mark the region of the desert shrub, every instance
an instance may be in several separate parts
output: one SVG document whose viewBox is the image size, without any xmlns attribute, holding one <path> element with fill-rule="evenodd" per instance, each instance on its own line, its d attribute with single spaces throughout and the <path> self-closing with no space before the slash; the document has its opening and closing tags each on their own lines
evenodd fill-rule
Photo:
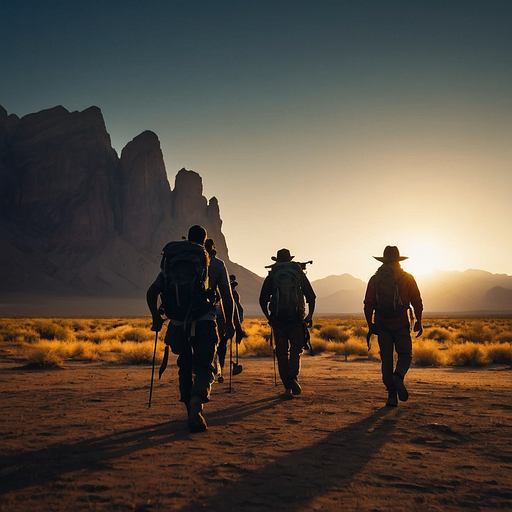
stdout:
<svg viewBox="0 0 512 512">
<path fill-rule="evenodd" d="M 132 328 L 125 331 L 121 334 L 121 341 L 128 341 L 141 342 L 146 341 L 150 338 L 152 338 L 155 336 L 147 329 L 136 328 Z"/>
<path fill-rule="evenodd" d="M 350 338 L 345 342 L 334 341 L 315 335 L 311 337 L 311 343 L 315 354 L 328 353 L 344 356 L 346 361 L 348 361 L 349 356 L 368 356 L 368 352 L 366 342 L 359 339 Z"/>
<path fill-rule="evenodd" d="M 413 363 L 419 366 L 439 366 L 444 364 L 446 359 L 444 352 L 440 351 L 438 345 L 435 340 L 431 339 L 416 341 L 413 351 Z"/>
<path fill-rule="evenodd" d="M 119 354 L 118 361 L 123 363 L 132 364 L 151 364 L 153 359 L 154 344 L 148 341 L 142 342 L 127 341 L 123 343 L 123 350 Z"/>
<path fill-rule="evenodd" d="M 477 343 L 483 343 L 487 341 L 492 341 L 493 335 L 492 331 L 486 323 L 480 320 L 477 320 L 468 322 L 461 328 L 459 334 L 458 332 L 457 338 L 466 341 Z"/>
<path fill-rule="evenodd" d="M 92 342 L 82 341 L 76 341 L 78 342 L 68 343 L 67 350 L 67 357 L 70 359 L 76 360 L 95 361 L 101 359 L 103 350 L 102 349 L 104 348 L 97 344 Z"/>
<path fill-rule="evenodd" d="M 501 343 L 493 343 L 486 346 L 487 354 L 487 358 L 490 363 L 499 364 L 512 364 L 512 343 L 508 342 Z"/>
<path fill-rule="evenodd" d="M 243 324 L 243 329 L 246 335 L 239 347 L 239 354 L 247 356 L 272 356 L 272 347 L 270 343 L 271 332 L 269 324 L 266 320 L 254 319 L 246 319 Z M 236 348 L 233 343 L 232 351 L 234 352 Z"/>
<path fill-rule="evenodd" d="M 72 319 L 69 324 L 69 328 L 72 329 L 75 333 L 89 330 L 91 324 L 90 320 L 80 319 Z"/>
<path fill-rule="evenodd" d="M 348 361 L 348 357 L 352 355 L 359 356 L 366 356 L 368 351 L 366 343 L 358 339 L 348 339 L 346 342 L 334 344 L 334 352 L 345 356 L 345 360 Z"/>
<path fill-rule="evenodd" d="M 447 352 L 447 361 L 449 365 L 458 366 L 484 366 L 487 362 L 486 353 L 482 344 L 471 342 L 463 342 L 465 343 L 455 344 L 450 347 Z"/>
<path fill-rule="evenodd" d="M 311 339 L 311 343 L 313 348 L 314 354 L 329 353 L 334 353 L 334 347 L 339 344 L 322 338 L 318 336 L 313 336 L 312 334 Z"/>
<path fill-rule="evenodd" d="M 40 340 L 40 335 L 31 329 L 30 325 L 20 324 L 19 322 L 12 320 L 5 320 L 0 323 L 0 339 L 7 342 L 24 342 L 31 343 Z"/>
<path fill-rule="evenodd" d="M 366 323 L 363 325 L 358 325 L 354 326 L 352 330 L 354 337 L 356 337 L 365 338 L 368 330 Z"/>
<path fill-rule="evenodd" d="M 61 367 L 66 356 L 66 352 L 62 347 L 62 343 L 48 340 L 41 340 L 39 343 L 25 346 L 23 352 L 25 358 L 30 365 L 42 368 L 57 368 Z"/>
<path fill-rule="evenodd" d="M 269 340 L 260 335 L 251 335 L 245 338 L 239 346 L 239 355 L 262 357 L 268 356 L 272 356 L 273 352 Z M 236 349 L 235 345 L 235 341 L 233 341 L 232 351 L 234 353 Z M 228 346 L 228 356 L 229 354 L 229 344 Z"/>
<path fill-rule="evenodd" d="M 512 331 L 504 331 L 495 336 L 496 341 L 500 342 L 501 343 L 512 343 Z"/>
<path fill-rule="evenodd" d="M 25 331 L 25 329 L 23 326 L 19 326 L 18 323 L 5 319 L 0 322 L 0 339 L 3 341 L 14 341 L 19 339 L 21 333 Z"/>
<path fill-rule="evenodd" d="M 433 329 L 426 332 L 425 337 L 425 338 L 438 341 L 441 342 L 445 342 L 451 339 L 452 338 L 452 334 L 448 329 L 442 328 L 433 328 Z"/>
<path fill-rule="evenodd" d="M 33 330 L 38 333 L 39 337 L 44 340 L 66 340 L 72 338 L 72 334 L 71 330 L 67 326 L 52 320 L 48 319 L 39 319 L 34 321 L 32 325 Z"/>
<path fill-rule="evenodd" d="M 109 338 L 102 342 L 101 345 L 102 352 L 118 353 L 122 353 L 124 345 L 120 340 L 116 339 Z"/>
<path fill-rule="evenodd" d="M 321 338 L 325 340 L 332 341 L 340 343 L 344 343 L 350 338 L 349 334 L 337 326 L 328 326 L 320 329 L 318 335 Z"/>
</svg>

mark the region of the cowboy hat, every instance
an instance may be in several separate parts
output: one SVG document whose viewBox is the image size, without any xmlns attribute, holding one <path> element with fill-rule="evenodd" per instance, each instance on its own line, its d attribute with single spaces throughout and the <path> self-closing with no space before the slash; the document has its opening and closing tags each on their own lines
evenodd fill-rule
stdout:
<svg viewBox="0 0 512 512">
<path fill-rule="evenodd" d="M 278 251 L 276 257 L 272 256 L 271 259 L 276 262 L 290 262 L 295 256 L 291 255 L 289 250 L 284 248 Z"/>
<path fill-rule="evenodd" d="M 375 259 L 384 263 L 388 263 L 396 261 L 402 261 L 409 258 L 404 256 L 400 256 L 399 249 L 395 246 L 386 246 L 383 252 L 383 257 L 378 257 L 374 256 Z"/>
</svg>

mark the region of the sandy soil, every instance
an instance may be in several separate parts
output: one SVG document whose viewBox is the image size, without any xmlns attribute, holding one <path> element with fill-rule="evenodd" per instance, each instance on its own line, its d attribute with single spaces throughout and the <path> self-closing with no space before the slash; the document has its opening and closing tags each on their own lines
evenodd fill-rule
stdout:
<svg viewBox="0 0 512 512">
<path fill-rule="evenodd" d="M 458 369 L 412 368 L 406 380 L 411 397 L 396 408 L 384 407 L 385 395 L 377 362 L 362 361 L 346 362 L 341 358 L 322 355 L 304 357 L 301 376 L 303 394 L 291 400 L 280 400 L 281 387 L 275 387 L 272 358 L 247 358 L 240 361 L 244 372 L 232 378 L 232 385 L 215 383 L 210 403 L 204 408 L 209 427 L 206 433 L 188 434 L 184 407 L 178 400 L 176 368 L 172 359 L 160 382 L 156 374 L 151 409 L 148 405 L 151 368 L 71 362 L 62 370 L 28 370 L 4 354 L 0 363 L 1 406 L 0 427 L 0 511 L 263 511 L 272 510 L 295 511 L 325 510 L 330 511 L 497 510 L 512 509 L 512 368 Z"/>
</svg>

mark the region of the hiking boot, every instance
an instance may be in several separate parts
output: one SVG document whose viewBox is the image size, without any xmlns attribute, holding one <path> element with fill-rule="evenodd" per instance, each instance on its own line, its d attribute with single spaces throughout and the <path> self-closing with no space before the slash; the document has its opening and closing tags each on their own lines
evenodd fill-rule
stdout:
<svg viewBox="0 0 512 512">
<path fill-rule="evenodd" d="M 217 380 L 218 380 L 219 383 L 223 383 L 224 381 L 224 377 L 221 375 L 219 375 Z"/>
<path fill-rule="evenodd" d="M 293 398 L 292 390 L 291 389 L 287 389 L 280 395 L 279 395 L 281 399 L 288 400 Z"/>
<path fill-rule="evenodd" d="M 404 384 L 404 380 L 403 377 L 396 373 L 393 376 L 393 382 L 396 388 L 398 394 L 398 398 L 402 401 L 407 401 L 409 396 L 408 392 Z"/>
<path fill-rule="evenodd" d="M 202 414 L 203 405 L 198 397 L 193 397 L 190 402 L 188 410 L 189 410 L 188 421 L 188 427 L 190 432 L 193 433 L 203 432 L 207 430 L 207 424 Z"/>
<path fill-rule="evenodd" d="M 386 403 L 386 406 L 394 407 L 398 406 L 398 399 L 396 390 L 392 390 L 394 391 L 388 391 L 388 399 Z"/>
<path fill-rule="evenodd" d="M 293 395 L 297 395 L 301 394 L 302 389 L 298 382 L 294 379 L 291 383 L 291 391 Z"/>
</svg>

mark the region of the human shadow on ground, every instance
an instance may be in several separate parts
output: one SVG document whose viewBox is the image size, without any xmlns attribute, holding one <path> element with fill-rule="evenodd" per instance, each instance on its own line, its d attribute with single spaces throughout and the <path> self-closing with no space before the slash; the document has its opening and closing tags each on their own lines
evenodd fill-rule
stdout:
<svg viewBox="0 0 512 512">
<path fill-rule="evenodd" d="M 44 449 L 0 457 L 0 495 L 34 485 L 40 485 L 53 481 L 62 475 L 85 468 L 96 470 L 104 469 L 108 461 L 158 446 L 189 438 L 186 420 L 182 419 L 136 428 L 74 443 L 51 446 Z M 281 400 L 269 397 L 215 412 L 211 415 L 219 425 L 238 420 L 276 406 Z"/>
<path fill-rule="evenodd" d="M 348 487 L 354 478 L 388 441 L 396 423 L 395 415 L 389 417 L 390 409 L 384 407 L 362 420 L 335 431 L 320 441 L 299 449 L 293 449 L 293 439 L 290 439 L 290 452 L 258 470 L 247 472 L 234 482 L 212 490 L 210 496 L 199 503 L 191 501 L 190 505 L 181 508 L 180 512 L 195 512 L 199 509 L 204 510 L 265 510 L 271 505 L 281 511 L 307 510 L 316 497 L 323 495 L 332 490 Z"/>
</svg>

